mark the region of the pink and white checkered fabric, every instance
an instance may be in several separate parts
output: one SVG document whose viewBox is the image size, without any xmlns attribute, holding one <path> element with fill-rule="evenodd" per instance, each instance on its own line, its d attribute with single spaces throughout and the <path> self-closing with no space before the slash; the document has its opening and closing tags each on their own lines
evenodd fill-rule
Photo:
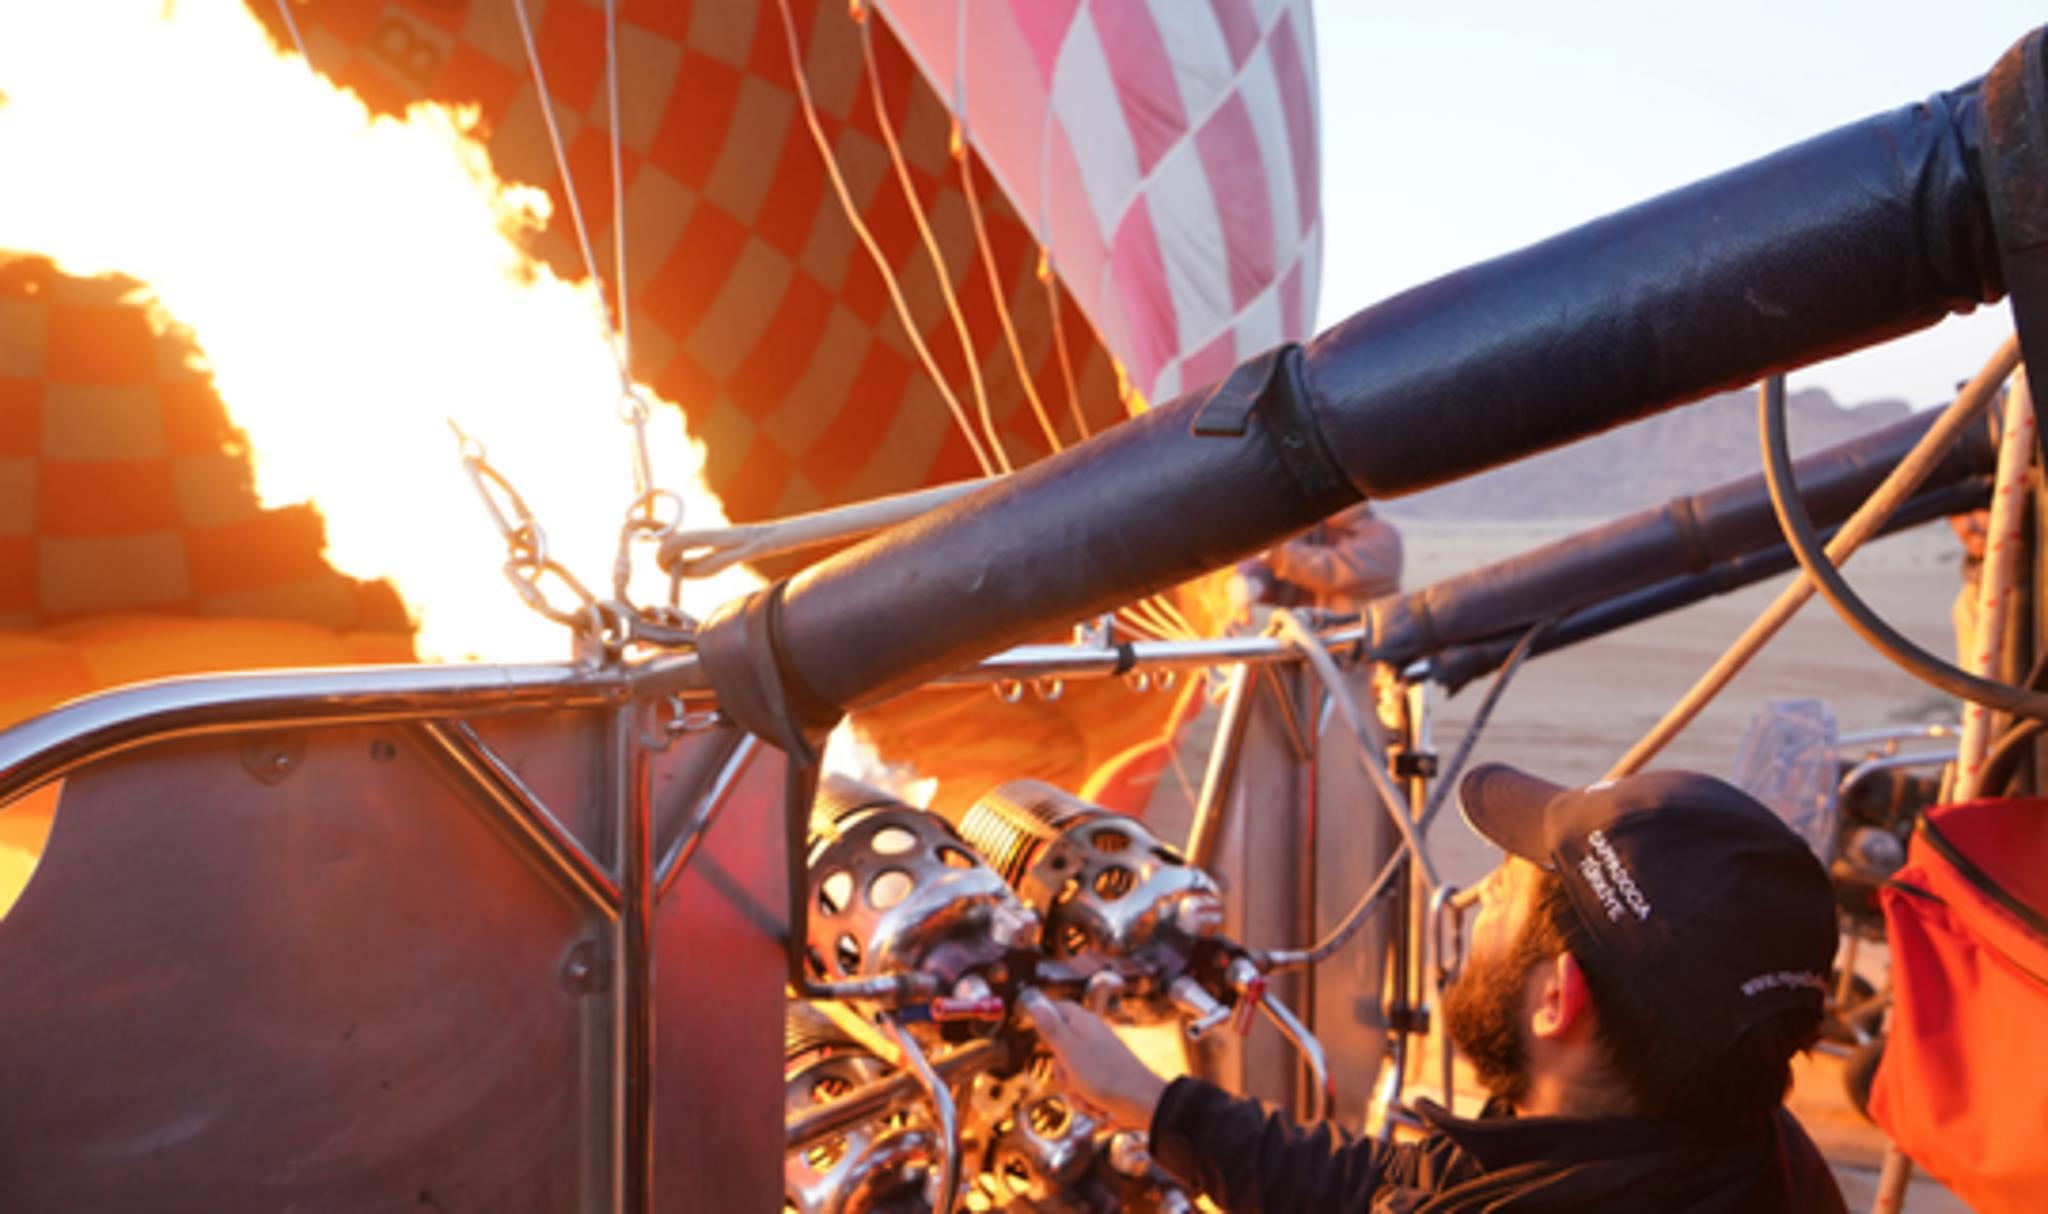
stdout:
<svg viewBox="0 0 2048 1214">
<path fill-rule="evenodd" d="M 1306 0 L 879 0 L 883 13 L 1044 246 L 1054 251 L 1059 274 L 1142 392 L 1156 402 L 1209 383 L 1249 355 L 1311 331 L 1320 272 L 1319 157 L 1313 27 Z"/>
</svg>

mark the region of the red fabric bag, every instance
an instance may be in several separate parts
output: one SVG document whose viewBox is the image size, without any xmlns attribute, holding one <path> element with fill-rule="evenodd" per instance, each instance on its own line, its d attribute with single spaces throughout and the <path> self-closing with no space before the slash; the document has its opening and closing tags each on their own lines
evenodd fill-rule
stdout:
<svg viewBox="0 0 2048 1214">
<path fill-rule="evenodd" d="M 1982 1214 L 2014 1214 L 2048 1210 L 2048 799 L 2000 799 L 1952 805 L 1929 811 L 1914 834 L 1906 864 L 1880 892 L 1890 944 L 1895 1004 L 1886 1052 L 1873 1084 L 1870 1113 L 1908 1156 Z"/>
</svg>

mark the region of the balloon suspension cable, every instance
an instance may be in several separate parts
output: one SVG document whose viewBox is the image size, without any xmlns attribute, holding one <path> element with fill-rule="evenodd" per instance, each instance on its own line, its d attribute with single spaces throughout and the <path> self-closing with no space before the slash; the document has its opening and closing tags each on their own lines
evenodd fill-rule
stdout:
<svg viewBox="0 0 2048 1214">
<path fill-rule="evenodd" d="M 1135 603 L 1116 609 L 1115 616 L 1125 629 L 1142 640 L 1164 640 L 1171 639 L 1166 629 L 1160 622 L 1143 611 L 1140 604 Z"/>
<path fill-rule="evenodd" d="M 1083 412 L 1062 318 L 1062 303 L 1056 274 L 1048 260 L 1042 260 L 1039 275 L 1044 284 L 1058 364 L 1061 370 L 1068 406 L 1081 441 L 1093 436 Z"/>
<path fill-rule="evenodd" d="M 908 211 L 932 266 L 934 277 L 959 344 L 974 396 L 981 437 L 997 466 L 1006 475 L 1017 467 L 1005 448 L 994 419 L 988 387 L 982 374 L 973 333 L 960 304 L 950 269 L 913 180 L 887 104 L 873 42 L 873 22 L 862 19 L 857 24 L 869 94 L 879 131 Z M 996 312 L 1016 364 L 1020 383 L 1054 454 L 1063 449 L 1023 364 L 1022 352 L 998 280 L 978 200 L 974 195 L 970 152 L 963 143 L 953 151 L 962 166 L 962 183 Z M 1160 639 L 1188 639 L 1198 635 L 1184 615 L 1165 595 L 1152 595 L 1123 609 L 1124 618 L 1134 631 Z M 940 377 L 936 366 L 927 366 L 935 380 Z"/>
<path fill-rule="evenodd" d="M 1782 377 L 1772 377 L 1759 395 L 1759 426 L 1766 459 L 1766 483 L 1790 547 L 1818 591 L 1858 635 L 1889 660 L 1922 681 L 1958 697 L 2027 718 L 2048 718 L 2048 694 L 1974 675 L 1931 653 L 1902 635 L 1872 610 L 1844 581 L 1831 555 L 1822 549 L 1804 504 L 1798 497 L 1787 443 Z"/>
<path fill-rule="evenodd" d="M 617 340 L 617 358 L 622 371 L 622 389 L 634 401 L 632 370 L 632 338 L 629 302 L 627 238 L 625 212 L 617 30 L 617 0 L 605 0 L 606 75 L 608 111 L 613 250 L 614 254 L 613 317 Z M 636 492 L 646 493 L 651 485 L 636 484 Z"/>
<path fill-rule="evenodd" d="M 2019 361 L 2017 340 L 2008 339 L 1851 517 L 1843 523 L 1826 549 L 1831 562 L 1845 561 L 1920 484 L 1984 408 Z M 1810 575 L 1795 579 L 1745 630 L 1657 724 L 1606 773 L 1606 779 L 1615 779 L 1638 772 L 1699 714 L 1814 593 L 1815 582 Z"/>
<path fill-rule="evenodd" d="M 1140 602 L 1150 605 L 1151 609 L 1163 618 L 1171 635 L 1180 639 L 1193 639 L 1200 635 L 1166 591 L 1149 596 Z"/>
<path fill-rule="evenodd" d="M 1509 682 L 1544 634 L 1548 632 L 1558 617 L 1552 617 L 1541 621 L 1527 629 L 1493 679 L 1470 725 L 1465 732 L 1449 762 L 1442 770 L 1419 818 L 1420 830 L 1425 834 L 1446 801 Z"/>
<path fill-rule="evenodd" d="M 553 108 L 552 100 L 535 40 L 525 0 L 511 0 L 530 71 L 538 94 L 539 105 L 561 185 L 569 211 L 585 275 L 597 283 L 600 305 L 606 306 L 602 284 L 579 199 L 579 195 Z M 614 359 L 619 360 L 620 351 L 615 337 L 608 333 Z M 621 361 L 618 368 L 623 381 L 630 382 L 630 371 Z M 607 316 L 607 327 L 615 333 L 615 321 Z"/>
<path fill-rule="evenodd" d="M 951 271 L 937 241 L 903 155 L 882 89 L 881 79 L 873 47 L 873 21 L 860 20 L 857 27 L 876 123 L 909 213 L 932 266 L 934 277 L 954 330 L 975 399 L 982 434 L 999 468 L 1005 473 L 1015 470 L 996 429 L 973 338 L 954 291 Z"/>
<path fill-rule="evenodd" d="M 945 401 L 983 476 L 994 475 L 995 466 L 980 442 L 960 400 L 939 369 L 914 319 L 893 270 L 853 201 L 851 192 L 820 122 L 806 76 L 788 0 L 777 0 L 793 81 L 808 130 L 844 214 L 882 280 L 896 314 L 925 371 Z"/>
<path fill-rule="evenodd" d="M 980 203 L 972 166 L 973 154 L 971 147 L 963 145 L 958 161 L 961 184 L 992 304 L 1003 332 L 1012 363 L 1022 389 L 1052 453 L 1058 453 L 1064 446 L 1050 418 L 1026 361 L 994 255 Z"/>
<path fill-rule="evenodd" d="M 1273 613 L 1272 622 L 1279 634 L 1301 652 L 1321 681 L 1353 739 L 1355 755 L 1403 837 L 1416 865 L 1421 870 L 1426 888 L 1433 890 L 1439 882 L 1430 858 L 1418 835 L 1418 826 L 1401 808 L 1408 801 L 1387 770 L 1388 743 L 1375 712 L 1362 711 L 1323 640 L 1291 611 L 1283 608 Z"/>
<path fill-rule="evenodd" d="M 626 222 L 617 31 L 617 0 L 605 0 L 606 71 L 614 275 L 613 292 L 614 356 L 620 371 L 620 417 L 632 431 L 632 466 L 635 502 L 628 513 L 650 521 L 655 515 L 649 500 L 655 489 L 648 435 L 649 408 L 635 381 L 633 369 L 633 346 L 627 226 Z M 628 529 L 634 527 L 629 516 Z"/>
<path fill-rule="evenodd" d="M 301 58 L 310 68 L 311 64 L 307 46 L 290 7 L 290 0 L 277 0 L 276 7 L 292 44 Z"/>
</svg>

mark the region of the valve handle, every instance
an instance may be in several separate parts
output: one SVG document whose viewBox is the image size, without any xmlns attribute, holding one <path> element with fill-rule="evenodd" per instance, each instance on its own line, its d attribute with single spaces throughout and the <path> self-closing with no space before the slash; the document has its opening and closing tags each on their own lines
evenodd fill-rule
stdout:
<svg viewBox="0 0 2048 1214">
<path fill-rule="evenodd" d="M 931 1000 L 928 1009 L 932 1021 L 941 1022 L 966 1020 L 999 1021 L 1005 1018 L 1007 1010 L 1002 998 L 991 995 L 979 997 L 938 997 Z"/>
<path fill-rule="evenodd" d="M 1232 1027 L 1239 1036 L 1249 1035 L 1255 1023 L 1257 1010 L 1267 993 L 1267 979 L 1265 975 L 1258 974 L 1249 979 L 1243 986 L 1233 1012 Z"/>
</svg>

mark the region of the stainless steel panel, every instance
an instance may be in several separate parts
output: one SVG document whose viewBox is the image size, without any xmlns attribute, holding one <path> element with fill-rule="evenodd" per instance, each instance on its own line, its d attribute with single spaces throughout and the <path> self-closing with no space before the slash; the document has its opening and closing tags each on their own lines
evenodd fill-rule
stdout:
<svg viewBox="0 0 2048 1214">
<path fill-rule="evenodd" d="M 1315 939 L 1320 940 L 1339 925 L 1392 853 L 1400 839 L 1381 798 L 1357 760 L 1355 746 L 1341 715 L 1332 711 L 1323 722 L 1315 760 L 1316 830 L 1314 864 Z M 1365 1107 L 1387 1049 L 1382 993 L 1394 899 L 1390 899 L 1352 939 L 1314 970 L 1312 1001 L 1300 1011 L 1324 1047 L 1336 1092 L 1338 1116 L 1354 1123 Z M 1373 711 L 1369 671 L 1355 670 L 1352 685 L 1362 711 Z"/>
<path fill-rule="evenodd" d="M 655 1208 L 680 1214 L 772 1212 L 781 1209 L 783 1169 L 783 1056 L 785 895 L 783 837 L 784 755 L 762 746 L 727 793 L 731 797 L 655 915 Z M 708 764 L 699 769 L 706 780 L 717 772 Z"/>
<path fill-rule="evenodd" d="M 1222 803 L 1215 859 L 1211 867 L 1224 889 L 1227 934 L 1250 948 L 1301 946 L 1302 899 L 1308 855 L 1310 774 L 1296 756 L 1295 744 L 1275 696 L 1262 689 L 1248 689 L 1246 720 L 1233 783 Z M 1225 1030 L 1211 1033 L 1189 1052 L 1199 1072 L 1235 1090 L 1291 1110 L 1299 1092 L 1297 1054 L 1271 1025 L 1260 1018 L 1245 1038 Z M 1275 975 L 1274 995 L 1297 1007 L 1302 1006 L 1302 974 Z M 1257 671 L 1257 680 L 1280 679 L 1284 694 L 1299 698 L 1302 685 L 1297 672 L 1277 667 Z"/>
<path fill-rule="evenodd" d="M 1312 708 L 1315 676 L 1299 667 L 1268 667 L 1256 675 L 1274 686 L 1252 694 L 1233 784 L 1222 804 L 1213 871 L 1224 883 L 1228 932 L 1250 947 L 1306 948 L 1335 927 L 1366 887 L 1393 846 L 1392 826 L 1353 754 L 1347 731 L 1334 713 L 1319 724 Z M 1368 926 L 1311 974 L 1276 975 L 1273 990 L 1289 1006 L 1300 1010 L 1325 1049 L 1338 1095 L 1337 1117 L 1355 1122 L 1369 1095 L 1386 1050 L 1380 1002 L 1388 922 L 1384 907 Z M 1245 1039 L 1215 1032 L 1192 1052 L 1202 1074 L 1289 1110 L 1304 1109 L 1309 1095 L 1300 1056 L 1272 1026 L 1261 1019 Z M 1308 762 L 1298 756 L 1306 729 L 1318 738 Z M 1372 700 L 1362 671 L 1357 676 L 1360 704 L 1370 710 Z"/>
<path fill-rule="evenodd" d="M 601 1110 L 609 1095 L 590 1081 L 590 1046 L 607 1021 L 605 987 L 582 978 L 603 937 L 594 920 L 514 852 L 394 730 L 350 727 L 293 735 L 290 745 L 256 749 L 287 758 L 259 779 L 239 738 L 208 738 L 153 746 L 81 769 L 70 777 L 41 869 L 0 929 L 0 973 L 8 977 L 0 1020 L 0 1209 L 77 1211 L 299 1209 L 565 1210 L 603 1206 Z"/>
</svg>

